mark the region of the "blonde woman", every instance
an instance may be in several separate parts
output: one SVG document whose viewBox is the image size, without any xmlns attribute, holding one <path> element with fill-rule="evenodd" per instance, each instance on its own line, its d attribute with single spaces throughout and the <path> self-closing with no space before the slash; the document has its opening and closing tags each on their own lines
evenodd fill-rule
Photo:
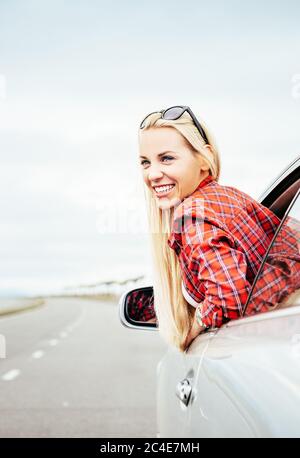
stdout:
<svg viewBox="0 0 300 458">
<path fill-rule="evenodd" d="M 175 106 L 151 113 L 144 118 L 139 128 L 139 158 L 143 176 L 148 214 L 153 262 L 154 305 L 160 331 L 165 340 L 184 351 L 196 336 L 210 328 L 219 327 L 229 320 L 240 318 L 254 278 L 280 221 L 276 215 L 244 193 L 232 187 L 222 186 L 218 183 L 220 172 L 220 160 L 218 150 L 212 135 L 203 122 L 199 122 L 190 108 L 186 106 Z M 270 292 L 278 272 L 270 272 Z"/>
</svg>

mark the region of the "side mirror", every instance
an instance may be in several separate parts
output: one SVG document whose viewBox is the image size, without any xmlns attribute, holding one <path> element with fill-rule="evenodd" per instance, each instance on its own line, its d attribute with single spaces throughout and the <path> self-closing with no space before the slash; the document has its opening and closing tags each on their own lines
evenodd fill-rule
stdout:
<svg viewBox="0 0 300 458">
<path fill-rule="evenodd" d="M 154 306 L 154 300 L 153 287 L 141 287 L 143 288 L 138 288 L 125 293 L 121 297 L 119 303 L 119 309 L 120 319 L 123 325 L 131 328 L 150 329 L 157 328 L 157 321 Z"/>
</svg>

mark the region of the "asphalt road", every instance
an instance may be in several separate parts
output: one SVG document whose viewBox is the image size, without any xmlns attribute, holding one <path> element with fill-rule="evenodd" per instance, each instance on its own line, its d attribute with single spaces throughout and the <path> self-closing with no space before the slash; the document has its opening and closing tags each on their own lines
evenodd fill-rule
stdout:
<svg viewBox="0 0 300 458">
<path fill-rule="evenodd" d="M 0 334 L 5 337 L 6 347 L 6 357 L 0 359 L 0 437 L 156 437 L 156 365 L 167 349 L 157 331 L 130 330 L 123 327 L 118 319 L 118 308 L 116 304 L 83 299 L 50 299 L 42 307 L 10 316 L 0 318 Z"/>
</svg>

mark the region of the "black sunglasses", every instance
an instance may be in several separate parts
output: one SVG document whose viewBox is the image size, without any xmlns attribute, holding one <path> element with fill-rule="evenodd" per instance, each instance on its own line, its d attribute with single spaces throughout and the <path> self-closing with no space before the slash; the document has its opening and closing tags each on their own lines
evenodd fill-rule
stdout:
<svg viewBox="0 0 300 458">
<path fill-rule="evenodd" d="M 140 129 L 143 129 L 145 127 L 144 123 L 147 118 L 152 114 L 157 113 L 161 113 L 161 118 L 167 120 L 174 120 L 178 119 L 182 116 L 185 111 L 187 111 L 191 117 L 200 134 L 206 143 L 209 144 L 207 137 L 204 131 L 196 117 L 188 106 L 174 106 L 164 110 L 152 112 L 147 115 L 143 120 L 140 125 Z"/>
</svg>

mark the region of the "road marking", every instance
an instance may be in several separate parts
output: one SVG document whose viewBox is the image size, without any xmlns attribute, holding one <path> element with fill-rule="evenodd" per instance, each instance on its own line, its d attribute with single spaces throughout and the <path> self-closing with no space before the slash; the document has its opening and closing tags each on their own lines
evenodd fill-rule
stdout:
<svg viewBox="0 0 300 458">
<path fill-rule="evenodd" d="M 81 324 L 84 319 L 86 315 L 86 308 L 83 308 L 81 305 L 81 312 L 78 318 L 65 329 L 69 332 L 71 332 Z"/>
<path fill-rule="evenodd" d="M 61 338 L 63 338 L 67 337 L 68 334 L 65 332 L 61 332 L 60 335 Z"/>
<path fill-rule="evenodd" d="M 44 351 L 40 350 L 36 350 L 38 351 L 35 351 L 32 355 L 33 358 L 38 359 L 42 357 L 43 355 L 44 357 Z"/>
<path fill-rule="evenodd" d="M 11 381 L 13 380 L 20 375 L 20 370 L 16 369 L 13 369 L 2 376 L 2 380 L 7 381 Z"/>
<path fill-rule="evenodd" d="M 62 403 L 63 408 L 64 407 L 69 407 L 69 402 L 65 401 Z"/>
<path fill-rule="evenodd" d="M 49 341 L 49 344 L 52 346 L 56 346 L 58 342 L 58 339 L 53 339 Z"/>
</svg>

